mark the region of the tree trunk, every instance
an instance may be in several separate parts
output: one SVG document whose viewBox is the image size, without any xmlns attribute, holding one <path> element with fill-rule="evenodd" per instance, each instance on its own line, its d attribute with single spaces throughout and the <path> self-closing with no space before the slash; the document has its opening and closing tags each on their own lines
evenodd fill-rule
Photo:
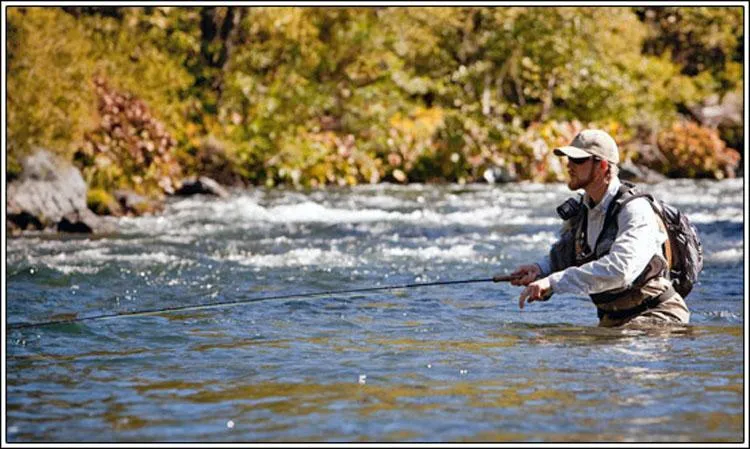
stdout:
<svg viewBox="0 0 750 449">
<path fill-rule="evenodd" d="M 216 70 L 209 78 L 209 83 L 220 99 L 223 91 L 224 75 L 228 69 L 231 56 L 236 43 L 240 23 L 246 12 L 246 8 L 228 7 L 203 7 L 200 14 L 201 42 L 201 58 L 204 64 Z"/>
</svg>

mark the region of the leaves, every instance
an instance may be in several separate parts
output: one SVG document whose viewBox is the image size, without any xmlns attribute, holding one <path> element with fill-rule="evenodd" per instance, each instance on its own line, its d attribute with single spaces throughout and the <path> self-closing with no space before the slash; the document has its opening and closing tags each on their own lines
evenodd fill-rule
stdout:
<svg viewBox="0 0 750 449">
<path fill-rule="evenodd" d="M 149 109 L 143 101 L 132 95 L 111 88 L 103 77 L 97 76 L 94 81 L 98 101 L 99 127 L 86 133 L 83 145 L 76 153 L 74 159 L 82 167 L 83 175 L 91 187 L 112 191 L 125 186 L 139 193 L 158 195 L 162 192 L 172 193 L 183 171 L 172 154 L 176 142 L 169 133 L 163 123 L 152 116 Z"/>
<path fill-rule="evenodd" d="M 692 122 L 678 122 L 658 135 L 658 145 L 666 160 L 659 164 L 655 164 L 658 169 L 668 175 L 676 177 L 705 178 L 713 178 L 722 179 L 726 177 L 733 178 L 741 155 L 735 150 L 727 147 L 720 138 L 717 130 L 700 126 Z"/>
<path fill-rule="evenodd" d="M 179 173 L 213 175 L 227 183 L 314 186 L 386 181 L 399 182 L 432 181 L 470 182 L 482 180 L 485 169 L 498 167 L 523 179 L 546 181 L 562 179 L 562 170 L 549 148 L 568 142 L 583 124 L 611 129 L 627 155 L 637 157 L 641 139 L 661 133 L 665 153 L 675 153 L 660 170 L 675 176 L 727 176 L 732 160 L 713 137 L 743 141 L 735 127 L 716 136 L 684 124 L 680 114 L 713 95 L 742 90 L 742 15 L 739 7 L 363 7 L 236 7 L 232 6 L 150 7 L 8 8 L 8 160 L 12 162 L 33 145 L 50 146 L 69 157 L 78 149 L 78 160 L 92 184 L 107 189 L 129 186 L 156 194 L 171 189 Z M 106 95 L 92 87 L 95 75 L 107 79 Z M 113 94 L 122 112 L 96 102 Z M 687 142 L 694 138 L 711 148 Z M 710 163 L 688 154 L 708 156 Z"/>
</svg>

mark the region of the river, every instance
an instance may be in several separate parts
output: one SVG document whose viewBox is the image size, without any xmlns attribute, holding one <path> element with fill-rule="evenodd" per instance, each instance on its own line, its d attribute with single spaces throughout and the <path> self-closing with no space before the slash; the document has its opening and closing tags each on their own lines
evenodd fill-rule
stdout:
<svg viewBox="0 0 750 449">
<path fill-rule="evenodd" d="M 647 188 L 658 197 L 684 210 L 699 230 L 705 250 L 705 269 L 687 301 L 692 313 L 690 326 L 636 331 L 598 328 L 595 308 L 587 298 L 561 294 L 518 310 L 520 288 L 501 283 L 460 284 L 261 301 L 231 306 L 6 330 L 6 436 L 8 442 L 106 443 L 356 442 L 742 442 L 745 430 L 744 221 L 743 180 L 716 181 L 670 180 Z M 97 237 L 30 234 L 6 240 L 6 323 L 23 323 L 345 289 L 492 277 L 539 258 L 554 240 L 560 223 L 553 210 L 572 193 L 562 184 L 519 183 L 500 185 L 381 185 L 308 191 L 277 189 L 236 190 L 229 198 L 197 197 L 170 200 L 162 215 L 119 219 L 116 233 Z"/>
</svg>

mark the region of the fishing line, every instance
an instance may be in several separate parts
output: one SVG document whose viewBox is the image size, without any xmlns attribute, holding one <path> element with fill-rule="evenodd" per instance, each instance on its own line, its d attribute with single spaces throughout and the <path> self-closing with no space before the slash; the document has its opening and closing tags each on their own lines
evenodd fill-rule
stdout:
<svg viewBox="0 0 750 449">
<path fill-rule="evenodd" d="M 429 283 L 414 283 L 397 285 L 317 292 L 289 294 L 251 298 L 247 299 L 206 304 L 170 307 L 137 311 L 106 314 L 87 317 L 73 318 L 27 323 L 15 323 L 7 325 L 9 330 L 48 326 L 53 325 L 77 323 L 89 321 L 98 321 L 119 318 L 156 315 L 169 312 L 205 310 L 214 308 L 227 307 L 272 300 L 304 298 L 319 296 L 346 294 L 377 291 L 382 290 L 401 289 L 430 286 L 463 284 L 489 282 L 507 282 L 515 277 L 508 275 L 499 275 L 489 278 L 431 282 Z"/>
</svg>

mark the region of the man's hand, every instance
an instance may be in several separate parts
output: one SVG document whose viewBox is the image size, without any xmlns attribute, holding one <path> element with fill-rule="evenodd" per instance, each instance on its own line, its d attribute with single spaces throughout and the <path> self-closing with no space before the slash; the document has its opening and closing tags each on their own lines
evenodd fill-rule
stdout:
<svg viewBox="0 0 750 449">
<path fill-rule="evenodd" d="M 541 273 L 540 267 L 536 264 L 531 264 L 527 265 L 521 265 L 510 275 L 514 277 L 511 281 L 511 284 L 517 286 L 525 286 L 536 280 Z"/>
<path fill-rule="evenodd" d="M 530 283 L 521 293 L 519 297 L 519 308 L 523 309 L 527 299 L 529 303 L 536 301 L 545 300 L 547 296 L 551 293 L 551 286 L 548 276 L 537 281 Z"/>
</svg>

